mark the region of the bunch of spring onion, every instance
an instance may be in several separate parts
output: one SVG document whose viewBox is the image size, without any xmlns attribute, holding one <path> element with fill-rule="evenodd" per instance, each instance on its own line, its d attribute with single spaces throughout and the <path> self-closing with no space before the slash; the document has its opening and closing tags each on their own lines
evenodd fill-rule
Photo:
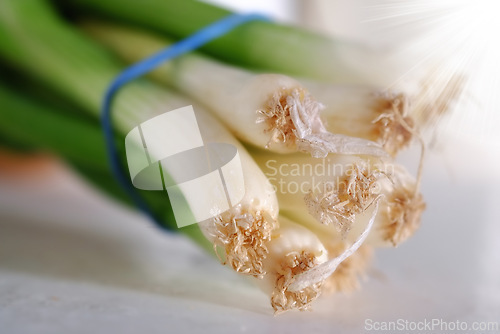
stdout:
<svg viewBox="0 0 500 334">
<path fill-rule="evenodd" d="M 199 101 L 216 114 L 239 139 L 247 143 L 279 153 L 288 153 L 297 150 L 311 153 L 316 157 L 325 157 L 327 153 L 385 155 L 377 143 L 388 153 L 394 156 L 411 143 L 415 136 L 413 129 L 416 124 L 409 111 L 420 112 L 430 107 L 419 98 L 421 104 L 410 109 L 409 98 L 404 94 L 387 90 L 383 92 L 373 88 L 362 86 L 335 85 L 305 80 L 301 83 L 287 75 L 269 74 L 256 74 L 194 53 L 177 58 L 150 73 L 153 79 L 172 87 Z M 153 54 L 173 43 L 168 38 L 125 26 L 93 20 L 81 23 L 84 31 L 110 49 L 128 63 L 133 63 Z"/>
<path fill-rule="evenodd" d="M 98 124 L 79 115 L 75 116 L 72 111 L 61 110 L 57 107 L 45 106 L 39 101 L 13 90 L 0 84 L 0 133 L 12 143 L 45 150 L 62 157 L 87 178 L 103 190 L 130 204 L 120 191 L 117 184 L 109 181 L 112 177 L 107 166 L 107 156 L 102 141 L 102 133 Z M 279 216 L 279 227 L 274 230 L 270 239 L 266 244 L 266 256 L 262 263 L 263 276 L 257 282 L 270 296 L 272 305 L 277 312 L 295 308 L 304 309 L 321 293 L 321 284 L 313 284 L 297 291 L 287 291 L 294 277 L 327 261 L 328 252 L 317 235 L 305 227 L 283 216 Z M 165 203 L 165 197 L 158 193 L 145 192 L 141 193 L 158 216 L 164 218 L 163 222 L 171 228 L 175 226 L 172 213 Z M 210 252 L 212 247 L 203 236 L 203 226 L 193 225 L 179 229 Z M 244 221 L 236 220 L 237 226 L 225 226 L 226 229 L 240 228 Z M 345 276 L 332 282 L 339 281 L 341 285 L 346 280 Z M 225 130 L 213 126 L 212 129 L 224 132 Z M 123 141 L 123 136 L 117 135 L 117 139 Z M 259 248 L 253 247 L 248 249 L 255 250 Z M 32 131 L 25 131 L 28 127 Z"/>
<path fill-rule="evenodd" d="M 298 81 L 282 74 L 257 74 L 194 54 L 190 54 L 164 65 L 155 76 L 173 88 L 167 89 L 143 79 L 128 84 L 115 99 L 113 119 L 117 141 L 122 143 L 126 134 L 138 124 L 155 116 L 188 105 L 193 105 L 204 143 L 224 142 L 237 146 L 243 169 L 245 196 L 235 207 L 199 224 L 181 229 L 203 245 L 211 244 L 215 255 L 232 269 L 253 278 L 269 295 L 275 312 L 308 308 L 323 290 L 344 291 L 355 288 L 369 261 L 373 247 L 395 245 L 407 239 L 418 226 L 424 205 L 419 190 L 419 178 L 415 179 L 401 166 L 394 164 L 382 148 L 393 155 L 416 134 L 403 94 L 374 97 L 369 90 L 358 87 L 345 94 L 345 87 L 339 86 L 332 91 L 342 107 L 326 108 L 326 126 L 321 118 L 322 101 L 312 96 L 328 98 L 332 85 Z M 30 80 L 35 80 L 95 120 L 78 117 L 66 108 L 52 108 L 29 102 L 7 89 L 0 87 L 1 137 L 21 144 L 48 149 L 66 159 L 78 170 L 114 196 L 121 193 L 111 181 L 97 122 L 102 99 L 108 85 L 123 68 L 116 55 L 129 62 L 135 61 L 168 44 L 164 39 L 101 22 L 89 21 L 83 25 L 84 31 L 107 46 L 102 45 L 60 17 L 47 0 L 4 0 L 0 5 L 0 59 Z M 345 50 L 361 50 L 353 45 L 334 43 L 327 39 L 298 29 L 262 22 L 252 22 L 209 44 L 204 50 L 227 60 L 260 69 L 343 83 L 362 82 L 367 72 L 358 72 L 356 66 L 346 66 Z M 142 3 L 127 0 L 117 4 L 112 0 L 107 2 L 77 1 L 65 4 L 139 23 L 182 37 L 227 14 L 218 8 L 191 1 L 168 1 L 152 0 Z M 312 184 L 319 175 L 303 173 L 299 182 L 292 174 L 280 176 L 285 184 L 299 183 L 304 186 L 296 192 L 283 191 L 271 176 L 269 161 L 275 161 L 276 166 L 341 166 L 341 171 L 319 177 L 319 188 Z M 163 195 L 140 192 L 164 225 L 173 226 L 173 214 Z M 309 49 L 297 42 L 303 38 L 313 48 Z M 180 95 L 172 90 L 179 90 L 197 101 Z M 83 158 L 74 152 L 92 152 Z M 237 139 L 254 146 L 245 148 Z M 374 108 L 372 102 L 383 105 Z M 190 20 L 195 15 L 200 21 Z"/>
<path fill-rule="evenodd" d="M 3 56 L 19 69 L 41 80 L 58 92 L 65 95 L 86 111 L 96 117 L 99 115 L 101 100 L 107 86 L 120 71 L 120 67 L 111 56 L 73 29 L 68 29 L 52 10 L 45 1 L 8 1 L 2 3 L 2 24 L 0 30 L 6 37 L 0 46 Z M 198 122 L 203 125 L 200 132 L 206 144 L 220 142 L 232 144 L 238 148 L 243 170 L 245 185 L 245 195 L 242 201 L 228 212 L 223 213 L 215 219 L 199 225 L 210 241 L 224 248 L 225 261 L 233 267 L 236 271 L 258 276 L 262 275 L 262 260 L 266 254 L 265 244 L 270 238 L 272 230 L 277 226 L 278 204 L 275 194 L 269 190 L 268 180 L 238 141 L 213 117 L 203 110 L 202 106 L 196 106 Z M 116 101 L 114 114 L 117 132 L 125 135 L 138 124 L 155 116 L 179 107 L 192 104 L 189 100 L 144 81 L 137 81 L 128 85 Z M 31 20 L 28 14 L 32 11 L 37 12 L 37 20 Z M 31 54 L 37 54 L 37 59 L 31 59 Z M 45 66 L 39 66 L 38 62 L 43 62 Z"/>
<path fill-rule="evenodd" d="M 402 167 L 389 160 L 382 160 L 375 155 L 360 157 L 341 155 L 331 155 L 321 160 L 299 154 L 291 155 L 275 155 L 270 147 L 266 154 L 256 149 L 252 153 L 267 176 L 278 174 L 268 170 L 266 163 L 273 162 L 281 167 L 288 165 L 309 166 L 311 172 L 298 171 L 294 178 L 285 172 L 270 178 L 278 195 L 281 212 L 313 230 L 317 229 L 323 243 L 334 254 L 339 255 L 362 231 L 370 217 L 362 214 L 380 197 L 381 202 L 373 230 L 367 240 L 366 250 L 371 246 L 395 246 L 407 239 L 419 226 L 420 216 L 425 206 L 418 190 L 419 180 L 415 179 Z M 250 128 L 259 122 L 255 118 L 255 110 L 262 111 L 262 105 L 255 105 L 257 94 L 249 94 L 254 90 L 246 86 L 242 90 L 240 82 L 259 81 L 258 88 L 272 98 L 264 115 L 276 115 L 274 109 L 293 110 L 294 106 L 276 108 L 276 101 L 280 100 L 280 94 L 267 91 L 269 75 L 256 75 L 195 54 L 190 54 L 160 68 L 152 73 L 153 78 L 181 90 L 204 103 L 219 116 L 226 120 L 226 124 L 238 135 L 245 131 L 255 134 L 264 132 Z M 396 96 L 376 95 L 373 90 L 308 82 L 307 84 L 333 105 L 321 113 L 334 132 L 378 141 L 384 144 L 384 148 L 393 155 L 408 144 L 415 134 L 413 121 L 407 114 L 407 99 L 401 94 Z M 88 21 L 82 24 L 85 31 L 129 62 L 137 61 L 159 50 L 170 43 L 166 39 L 133 29 L 96 21 Z M 327 165 L 326 170 L 341 167 L 341 171 L 320 175 L 311 171 L 318 165 Z M 301 190 L 282 189 L 281 184 L 289 185 L 296 184 Z M 237 117 L 241 114 L 252 118 L 240 123 Z M 355 273 L 345 281 L 356 282 Z M 350 187 L 334 190 L 345 183 L 349 183 Z M 334 276 L 330 285 L 335 286 L 338 279 Z M 365 263 L 366 256 L 361 256 L 358 262 Z M 214 86 L 206 86 L 207 81 L 214 82 Z M 285 100 L 293 103 L 293 97 Z M 235 117 L 228 119 L 232 112 Z M 279 134 L 287 133 L 280 129 Z M 245 140 L 262 147 L 253 141 Z M 216 72 L 216 79 L 211 79 Z M 239 136 L 244 141 L 246 136 Z M 375 185 L 382 189 L 374 189 Z"/>
<path fill-rule="evenodd" d="M 324 157 L 326 152 L 383 155 L 372 143 L 356 139 L 361 138 L 379 143 L 390 155 L 395 155 L 410 144 L 415 134 L 410 130 L 414 126 L 407 97 L 402 93 L 388 91 L 382 92 L 370 87 L 337 85 L 307 81 L 302 84 L 287 76 L 274 74 L 256 74 L 193 53 L 176 59 L 152 72 L 151 77 L 160 82 L 167 84 L 200 101 L 216 113 L 242 141 L 280 153 L 286 153 L 299 146 L 299 151 L 313 151 L 315 156 Z M 110 48 L 126 61 L 132 63 L 151 55 L 172 43 L 169 39 L 139 30 L 93 20 L 82 23 L 83 29 L 94 38 Z M 255 133 L 263 134 L 255 137 Z"/>
<path fill-rule="evenodd" d="M 375 124 L 371 128 L 357 127 L 360 137 L 377 141 L 382 135 L 388 153 L 394 154 L 409 144 L 412 136 L 407 130 L 407 125 L 411 126 L 414 120 L 422 129 L 434 126 L 448 111 L 461 94 L 465 79 L 460 73 L 442 76 L 433 68 L 424 67 L 409 75 L 409 69 L 415 65 L 408 62 L 396 50 L 390 51 L 385 48 L 378 49 L 349 41 L 334 39 L 295 27 L 271 22 L 256 21 L 237 28 L 218 39 L 202 47 L 202 51 L 230 63 L 260 71 L 285 74 L 300 78 L 307 78 L 330 84 L 351 85 L 350 89 L 339 88 L 334 85 L 327 88 L 305 85 L 326 107 L 327 129 L 332 133 L 343 134 L 345 127 L 336 125 L 345 121 L 342 117 L 337 117 L 336 111 L 343 110 L 345 115 L 352 107 L 368 107 L 377 114 Z M 228 10 L 197 0 L 151 0 L 138 2 L 133 0 L 109 0 L 105 2 L 96 0 L 75 0 L 70 2 L 55 0 L 70 11 L 89 13 L 119 21 L 125 21 L 177 39 L 186 37 L 207 25 L 232 14 Z M 366 96 L 368 90 L 369 97 L 358 99 L 359 94 Z M 342 101 L 336 100 L 339 96 L 343 97 L 347 94 Z M 353 100 L 362 101 L 351 105 Z M 409 99 L 410 108 L 406 108 Z M 409 79 L 402 81 L 403 76 Z"/>
<path fill-rule="evenodd" d="M 343 127 L 348 131 L 327 131 L 320 117 L 324 106 L 309 93 L 306 87 L 291 77 L 277 74 L 257 74 L 219 62 L 195 53 L 191 53 L 177 58 L 152 72 L 151 76 L 160 82 L 164 83 L 201 102 L 218 116 L 239 139 L 247 143 L 278 153 L 289 153 L 295 151 L 309 152 L 315 157 L 325 157 L 327 153 L 385 155 L 384 150 L 374 142 L 392 143 L 391 139 L 399 135 L 401 129 L 377 135 L 373 122 L 387 109 L 379 108 L 374 112 L 368 108 L 360 108 L 362 115 L 351 112 L 350 107 L 329 112 L 340 118 L 350 119 L 352 123 L 359 123 L 367 128 L 364 133 L 356 130 L 351 133 L 348 127 Z M 82 24 L 85 31 L 118 54 L 121 58 L 130 63 L 138 61 L 159 51 L 172 43 L 167 39 L 121 26 L 100 22 L 92 21 Z M 340 96 L 335 103 L 346 104 Z M 412 137 L 405 134 L 405 144 Z"/>
</svg>

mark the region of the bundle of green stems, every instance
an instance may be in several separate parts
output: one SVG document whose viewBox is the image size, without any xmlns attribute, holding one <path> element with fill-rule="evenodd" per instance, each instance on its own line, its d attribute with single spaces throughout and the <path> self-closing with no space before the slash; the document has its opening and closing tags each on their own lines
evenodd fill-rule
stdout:
<svg viewBox="0 0 500 334">
<path fill-rule="evenodd" d="M 421 170 L 414 176 L 394 160 L 398 153 L 419 139 L 419 129 L 426 121 L 414 117 L 425 104 L 421 101 L 414 102 L 405 92 L 385 89 L 400 70 L 384 54 L 355 43 L 334 40 L 299 28 L 261 21 L 244 24 L 194 52 L 180 56 L 160 66 L 145 78 L 135 79 L 119 92 L 113 105 L 114 138 L 121 161 L 125 166 L 124 137 L 140 123 L 166 112 L 193 104 L 204 143 L 229 143 L 237 148 L 241 162 L 245 188 L 242 200 L 228 210 L 198 224 L 177 228 L 166 193 L 136 190 L 162 224 L 172 230 L 184 233 L 232 270 L 252 278 L 269 296 L 271 305 L 276 313 L 297 309 L 305 311 L 322 292 L 343 292 L 356 289 L 369 266 L 374 249 L 381 247 L 394 247 L 411 237 L 418 227 L 425 204 L 420 193 Z M 0 81 L 0 141 L 13 149 L 24 147 L 47 151 L 64 159 L 91 182 L 111 196 L 127 204 L 133 204 L 113 179 L 99 122 L 103 96 L 112 80 L 129 64 L 137 62 L 229 14 L 227 10 L 193 0 L 84 0 L 66 1 L 30 0 L 3 0 L 0 4 L 0 68 L 9 69 Z"/>
</svg>

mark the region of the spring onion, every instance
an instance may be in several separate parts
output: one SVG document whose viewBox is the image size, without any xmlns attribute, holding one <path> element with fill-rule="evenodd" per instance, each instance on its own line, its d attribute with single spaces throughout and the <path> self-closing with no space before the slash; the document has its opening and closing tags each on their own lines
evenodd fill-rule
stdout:
<svg viewBox="0 0 500 334">
<path fill-rule="evenodd" d="M 0 43 L 0 54 L 18 68 L 43 80 L 55 90 L 66 95 L 92 115 L 98 116 L 101 100 L 108 83 L 121 70 L 114 59 L 92 42 L 60 21 L 45 1 L 8 0 L 0 4 L 0 34 L 4 35 Z M 215 218 L 207 225 L 200 225 L 205 234 L 214 245 L 223 247 L 226 263 L 239 272 L 258 276 L 262 275 L 261 263 L 266 254 L 265 243 L 269 240 L 272 229 L 276 227 L 278 204 L 274 193 L 268 190 L 269 182 L 239 142 L 217 121 L 199 106 L 195 106 L 197 113 L 203 125 L 200 130 L 205 143 L 223 142 L 237 146 L 244 174 L 245 195 L 242 201 L 231 210 Z M 126 86 L 118 96 L 115 106 L 116 128 L 123 135 L 129 132 L 133 127 L 154 116 L 193 103 L 184 98 L 145 81 L 138 80 Z M 37 54 L 36 62 L 29 58 L 29 54 Z M 32 12 L 37 12 L 36 18 L 30 17 Z"/>
<path fill-rule="evenodd" d="M 114 196 L 127 201 L 122 195 L 115 182 L 113 182 L 105 165 L 106 157 L 103 146 L 94 144 L 102 139 L 99 127 L 93 122 L 76 118 L 71 113 L 42 106 L 39 102 L 32 102 L 12 91 L 0 86 L 0 133 L 17 142 L 49 150 L 64 157 L 74 167 L 101 188 Z M 294 309 L 304 310 L 309 308 L 311 304 L 322 292 L 322 283 L 316 283 L 305 287 L 298 291 L 289 291 L 288 288 L 296 276 L 327 261 L 328 251 L 315 233 L 283 216 L 279 216 L 280 227 L 272 231 L 272 236 L 267 246 L 268 256 L 263 260 L 262 268 L 266 273 L 257 283 L 270 297 L 271 304 L 277 314 L 286 311 Z M 360 268 L 352 268 L 353 264 L 359 263 L 356 254 L 341 264 L 337 272 L 324 282 L 325 286 L 334 284 L 345 290 L 345 284 L 356 284 L 354 275 L 360 273 Z M 209 249 L 210 247 L 196 224 L 179 229 L 201 245 Z M 163 197 L 158 193 L 145 192 L 146 199 L 156 210 L 165 211 L 166 207 L 163 203 Z M 173 216 L 171 212 L 166 216 L 165 224 L 173 224 Z M 57 135 L 66 135 L 65 140 L 53 140 Z M 24 127 L 36 124 L 30 132 L 24 131 Z M 83 157 L 75 152 L 94 152 Z M 340 254 L 343 249 L 336 249 L 335 256 Z M 89 169 L 89 162 L 94 163 Z"/>
<path fill-rule="evenodd" d="M 225 61 L 250 68 L 331 82 L 369 84 L 385 87 L 394 82 L 401 72 L 394 59 L 383 52 L 355 43 L 342 40 L 337 40 L 295 27 L 268 22 L 251 22 L 235 29 L 224 36 L 201 48 L 201 50 Z M 190 0 L 149 0 L 145 1 L 125 0 L 75 0 L 73 1 L 60 1 L 60 5 L 73 9 L 140 25 L 176 38 L 183 38 L 206 26 L 230 14 L 230 11 L 200 1 Z"/>
<path fill-rule="evenodd" d="M 262 289 L 271 294 L 271 304 L 277 314 L 278 313 L 292 309 L 297 309 L 302 310 L 307 309 L 312 301 L 318 297 L 321 292 L 321 283 L 312 284 L 299 291 L 291 292 L 288 288 L 296 276 L 307 271 L 312 268 L 327 261 L 328 257 L 328 252 L 315 234 L 302 226 L 280 215 L 280 228 L 274 232 L 274 236 L 268 246 L 270 254 L 265 260 L 264 264 L 267 274 L 260 283 Z"/>
<path fill-rule="evenodd" d="M 286 153 L 298 150 L 311 153 L 314 157 L 323 157 L 330 152 L 336 153 L 384 155 L 384 151 L 373 142 L 349 136 L 349 131 L 343 135 L 335 135 L 326 131 L 320 118 L 320 112 L 323 108 L 299 82 L 287 76 L 276 74 L 256 74 L 220 63 L 197 54 L 191 54 L 177 58 L 151 73 L 154 78 L 175 88 L 201 102 L 217 115 L 240 139 L 248 143 L 280 153 Z M 83 25 L 86 32 L 114 51 L 127 62 L 137 62 L 173 43 L 163 38 L 125 27 L 96 21 L 87 21 Z"/>
<path fill-rule="evenodd" d="M 375 158 L 339 155 L 330 155 L 324 159 L 315 159 L 297 154 L 277 156 L 254 150 L 252 154 L 275 188 L 282 212 L 287 215 L 295 218 L 310 229 L 317 229 L 319 234 L 329 235 L 332 240 L 345 239 L 352 240 L 361 232 L 370 217 L 362 215 L 378 197 L 382 196 L 373 230 L 368 237 L 367 243 L 376 246 L 395 246 L 410 237 L 419 226 L 421 213 L 425 207 L 421 196 L 418 191 L 418 181 L 409 174 L 403 166 L 388 161 Z"/>
<path fill-rule="evenodd" d="M 410 102 L 411 110 L 405 117 L 413 117 L 420 129 L 425 125 L 435 125 L 438 119 L 449 111 L 462 92 L 465 80 L 464 76 L 460 74 L 449 75 L 445 78 L 438 77 L 436 69 L 429 66 L 422 66 L 408 73 L 408 68 L 417 67 L 396 50 L 378 49 L 343 40 L 337 40 L 295 27 L 267 22 L 250 22 L 202 48 L 202 50 L 222 60 L 254 69 L 287 74 L 292 76 L 339 84 L 351 84 L 373 86 L 375 91 L 382 91 L 390 97 L 397 97 L 402 91 Z M 230 14 L 228 10 L 196 0 L 151 0 L 138 2 L 133 0 L 109 0 L 105 2 L 96 0 L 76 0 L 71 2 L 59 1 L 61 5 L 73 10 L 112 18 L 117 20 L 136 24 L 175 38 L 183 38 L 209 24 Z M 398 134 L 399 124 L 388 118 L 384 118 L 379 124 L 387 122 L 396 126 L 393 134 L 383 131 L 388 140 L 387 145 L 391 150 L 396 149 L 401 141 L 405 144 L 408 133 Z M 398 138 L 392 146 L 389 139 Z"/>
<path fill-rule="evenodd" d="M 418 226 L 424 205 L 419 189 L 421 169 L 416 180 L 402 167 L 387 159 L 382 147 L 373 141 L 379 141 L 393 155 L 415 135 L 420 138 L 407 114 L 404 95 L 387 96 L 382 100 L 389 105 L 378 112 L 370 105 L 374 99 L 367 90 L 333 91 L 338 101 L 333 108 L 333 132 L 328 132 L 320 118 L 321 106 L 301 83 L 282 74 L 258 74 L 225 65 L 192 53 L 163 66 L 160 72 L 163 81 L 200 101 L 212 110 L 222 121 L 213 116 L 201 105 L 146 80 L 137 80 L 127 85 L 115 99 L 113 122 L 118 143 L 122 143 L 126 134 L 138 124 L 169 111 L 192 104 L 204 143 L 226 143 L 238 148 L 245 186 L 243 199 L 232 208 L 185 230 L 198 242 L 210 245 L 222 262 L 237 272 L 254 278 L 269 295 L 276 314 L 293 309 L 306 310 L 323 290 L 346 291 L 356 287 L 368 264 L 372 247 L 395 245 L 407 239 Z M 0 3 L 0 58 L 29 78 L 36 79 L 94 118 L 91 123 L 66 111 L 54 112 L 34 104 L 22 103 L 0 87 L 0 103 L 1 137 L 10 142 L 47 148 L 67 159 L 72 165 L 111 193 L 117 192 L 105 162 L 106 154 L 98 142 L 102 136 L 96 123 L 105 89 L 122 69 L 113 55 L 59 18 L 45 0 L 5 0 Z M 375 72 L 352 65 L 363 58 L 362 48 L 347 44 L 340 44 L 301 30 L 263 22 L 252 22 L 206 46 L 215 55 L 234 47 L 239 48 L 226 56 L 226 60 L 238 60 L 255 68 L 301 75 L 332 82 L 363 82 Z M 112 0 L 105 3 L 89 0 L 66 3 L 65 6 L 78 6 L 123 18 L 165 31 L 173 29 L 173 37 L 182 37 L 228 13 L 213 6 L 182 0 L 149 0 L 140 4 L 127 0 L 119 4 Z M 119 53 L 126 46 L 134 51 L 123 52 L 128 61 L 134 61 L 166 45 L 161 40 L 142 48 L 131 34 L 118 35 L 112 26 L 94 23 L 85 24 L 86 30 Z M 139 191 L 164 224 L 173 225 L 173 213 L 159 193 Z M 257 147 L 269 147 L 272 151 L 252 150 L 253 158 L 231 132 Z M 181 19 L 185 8 L 192 8 L 200 20 Z M 274 161 L 280 180 L 270 174 L 270 161 Z M 33 132 L 24 132 L 22 126 L 39 124 Z M 383 68 L 367 61 L 364 65 L 380 72 Z M 167 166 L 165 177 L 176 178 L 174 171 Z M 349 103 L 357 109 L 346 118 Z M 304 150 L 313 154 L 280 154 Z M 62 142 L 60 135 L 79 138 Z M 283 184 L 287 187 L 296 184 L 298 190 L 282 189 Z M 297 169 L 293 172 L 284 170 L 287 165 Z M 350 101 L 358 94 L 363 101 Z M 325 172 L 319 173 L 316 166 L 323 166 Z M 85 158 L 74 152 L 86 152 Z M 284 49 L 273 50 L 277 44 Z"/>
<path fill-rule="evenodd" d="M 449 112 L 463 90 L 466 77 L 460 74 L 452 74 L 443 78 L 435 73 L 442 73 L 429 66 L 416 69 L 408 74 L 408 67 L 416 67 L 395 50 L 377 49 L 343 40 L 337 40 L 295 27 L 267 22 L 250 22 L 202 48 L 202 50 L 222 60 L 257 70 L 287 74 L 296 77 L 313 79 L 318 81 L 341 84 L 350 84 L 373 87 L 375 91 L 382 91 L 389 99 L 389 103 L 393 98 L 399 101 L 399 94 L 403 92 L 412 109 L 402 117 L 411 127 L 413 122 L 420 129 L 426 126 L 435 126 L 440 118 Z M 139 2 L 132 0 L 110 0 L 105 2 L 94 0 L 77 0 L 69 2 L 58 1 L 72 11 L 80 11 L 139 25 L 175 38 L 183 38 L 209 24 L 230 14 L 228 10 L 196 0 L 151 0 Z M 407 131 L 401 131 L 401 118 L 390 111 L 385 117 L 379 119 L 374 126 L 376 133 L 383 136 L 385 145 L 391 153 L 407 145 L 409 136 Z M 368 132 L 363 138 L 368 139 L 373 138 L 374 132 Z M 388 124 L 388 129 L 380 129 L 379 124 Z M 332 125 L 331 132 L 338 134 L 344 133 L 332 131 L 338 128 Z"/>
<path fill-rule="evenodd" d="M 414 108 L 409 106 L 409 99 L 405 94 L 378 90 L 372 87 L 360 86 L 348 86 L 321 84 L 308 82 L 307 86 L 319 100 L 323 103 L 325 107 L 321 114 L 326 127 L 330 132 L 360 137 L 380 143 L 388 153 L 393 156 L 410 144 L 415 137 L 411 129 L 415 129 L 416 124 L 412 117 Z"/>
<path fill-rule="evenodd" d="M 106 154 L 102 145 L 94 145 L 102 139 L 100 129 L 96 123 L 76 118 L 71 113 L 42 106 L 39 102 L 32 102 L 12 91 L 0 85 L 0 133 L 14 141 L 38 148 L 47 149 L 63 157 L 87 177 L 94 181 L 98 186 L 114 196 L 122 194 L 112 181 L 106 166 Z M 265 273 L 257 283 L 270 297 L 271 304 L 277 313 L 294 309 L 307 309 L 310 305 L 321 293 L 321 284 L 315 284 L 294 292 L 287 289 L 296 276 L 326 261 L 328 253 L 315 233 L 283 216 L 279 217 L 280 227 L 274 230 L 267 246 L 268 255 L 262 263 L 262 269 Z M 179 229 L 204 247 L 212 248 L 204 238 L 197 224 Z M 166 207 L 163 202 L 163 198 L 159 193 L 145 192 L 149 204 L 153 204 L 157 210 L 164 211 Z M 173 227 L 173 216 L 171 211 L 165 223 Z M 66 135 L 65 140 L 53 140 L 57 135 Z M 24 127 L 34 125 L 31 132 L 24 131 Z M 84 157 L 74 152 L 90 152 Z M 238 224 L 227 228 L 239 228 Z M 258 251 L 257 246 L 251 249 Z M 125 197 L 117 196 L 126 201 Z M 90 168 L 89 162 L 94 163 Z M 244 235 L 239 236 L 244 239 Z"/>
<path fill-rule="evenodd" d="M 132 205 L 112 176 L 107 165 L 107 159 L 101 130 L 96 123 L 76 117 L 71 113 L 40 102 L 4 86 L 3 82 L 0 86 L 0 133 L 12 143 L 19 144 L 48 152 L 60 156 L 85 177 L 100 189 L 128 205 Z M 165 198 L 160 193 L 152 192 L 140 192 L 157 216 L 163 218 L 161 222 L 169 228 L 175 228 L 174 215 L 169 206 L 165 204 Z M 212 250 L 212 246 L 205 238 L 197 225 L 191 225 L 178 230 L 193 239 L 198 245 L 208 250 Z"/>
</svg>

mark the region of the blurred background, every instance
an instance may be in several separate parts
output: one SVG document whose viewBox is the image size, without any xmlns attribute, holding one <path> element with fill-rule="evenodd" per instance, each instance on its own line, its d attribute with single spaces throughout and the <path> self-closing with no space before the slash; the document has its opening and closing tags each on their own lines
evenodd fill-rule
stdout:
<svg viewBox="0 0 500 334">
<path fill-rule="evenodd" d="M 492 16 L 499 10 L 497 1 L 477 1 L 480 9 L 470 10 L 468 1 L 273 0 L 243 1 L 214 0 L 209 1 L 238 11 L 254 11 L 267 14 L 280 21 L 296 24 L 324 33 L 395 49 L 410 63 L 409 76 L 427 66 L 441 70 L 465 73 L 470 80 L 453 109 L 430 134 L 432 138 L 425 163 L 422 190 L 428 204 L 421 227 L 415 236 L 396 251 L 384 250 L 377 252 L 375 261 L 359 291 L 322 298 L 313 305 L 313 312 L 290 312 L 274 318 L 265 295 L 249 282 L 223 267 L 184 237 L 159 233 L 145 217 L 107 197 L 84 181 L 78 174 L 57 158 L 45 153 L 19 154 L 0 147 L 0 333 L 103 333 L 111 330 L 123 333 L 234 332 L 272 332 L 361 333 L 368 318 L 377 321 L 440 319 L 447 321 L 500 321 L 500 143 L 498 97 L 500 72 L 497 22 Z M 416 145 L 401 155 L 400 160 L 411 166 L 416 165 L 419 149 Z"/>
</svg>

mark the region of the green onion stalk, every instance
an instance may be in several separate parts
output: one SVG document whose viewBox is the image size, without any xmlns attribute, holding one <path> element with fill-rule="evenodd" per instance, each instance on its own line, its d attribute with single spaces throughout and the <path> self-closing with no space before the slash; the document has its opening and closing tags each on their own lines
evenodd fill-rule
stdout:
<svg viewBox="0 0 500 334">
<path fill-rule="evenodd" d="M 103 144 L 104 140 L 101 130 L 97 123 L 77 117 L 68 112 L 59 110 L 49 105 L 45 105 L 0 83 L 0 132 L 3 138 L 7 139 L 7 147 L 16 149 L 18 145 L 35 150 L 42 150 L 62 158 L 100 189 L 129 206 L 134 205 L 120 187 L 109 170 L 107 153 Z M 161 217 L 161 221 L 167 229 L 176 229 L 173 213 L 164 194 L 142 191 L 138 190 L 145 199 L 156 216 Z M 211 245 L 203 235 L 197 225 L 191 225 L 179 230 L 188 236 L 205 249 L 212 249 Z M 119 151 L 123 151 L 123 146 L 118 139 L 116 143 Z"/>
<path fill-rule="evenodd" d="M 282 73 L 294 76 L 330 82 L 371 84 L 386 86 L 383 82 L 393 82 L 396 74 L 394 60 L 387 56 L 387 52 L 380 52 L 356 43 L 334 39 L 296 27 L 272 22 L 255 21 L 236 28 L 220 38 L 202 47 L 201 50 L 224 61 L 258 70 Z M 206 26 L 231 14 L 230 11 L 207 3 L 191 0 L 148 0 L 144 1 L 124 0 L 99 1 L 95 0 L 75 0 L 71 1 L 60 1 L 61 5 L 79 13 L 84 12 L 140 25 L 178 39 L 186 37 Z"/>
</svg>

